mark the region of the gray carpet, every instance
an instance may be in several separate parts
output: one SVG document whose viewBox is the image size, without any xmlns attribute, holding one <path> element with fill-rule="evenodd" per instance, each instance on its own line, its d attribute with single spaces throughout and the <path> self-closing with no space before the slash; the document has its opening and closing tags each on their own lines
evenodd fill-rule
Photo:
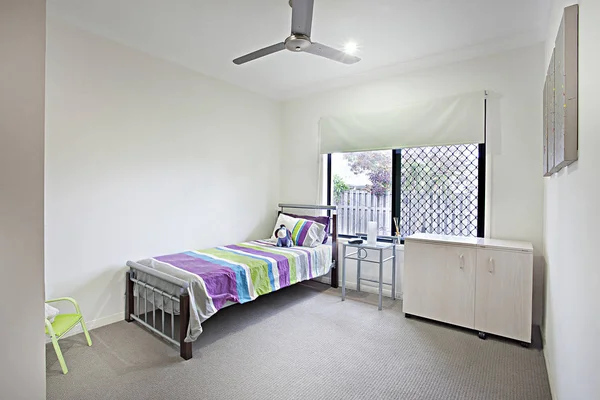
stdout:
<svg viewBox="0 0 600 400">
<path fill-rule="evenodd" d="M 204 323 L 204 332 L 194 345 L 194 358 L 188 361 L 180 360 L 177 350 L 133 323 L 121 322 L 91 331 L 93 347 L 87 347 L 82 334 L 60 341 L 70 373 L 63 376 L 52 348 L 47 347 L 47 399 L 75 400 L 118 399 L 258 399 L 445 399 L 526 400 L 551 399 L 542 351 L 526 349 L 513 342 L 496 339 L 480 340 L 475 333 L 419 319 L 405 319 L 401 311 L 401 302 L 385 299 L 383 311 L 377 312 L 375 296 L 352 292 L 347 302 L 340 302 L 339 291 L 317 283 L 290 287 L 258 299 L 253 303 L 231 306 Z"/>
</svg>

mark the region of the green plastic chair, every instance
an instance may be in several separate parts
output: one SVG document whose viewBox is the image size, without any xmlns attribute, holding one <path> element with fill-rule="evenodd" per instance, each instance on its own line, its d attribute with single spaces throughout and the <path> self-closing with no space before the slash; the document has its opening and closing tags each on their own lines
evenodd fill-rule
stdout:
<svg viewBox="0 0 600 400">
<path fill-rule="evenodd" d="M 92 342 L 87 329 L 78 304 L 73 298 L 68 297 L 56 298 L 58 299 L 47 300 L 46 303 L 51 303 L 63 301 L 71 302 L 74 305 L 76 313 L 72 314 L 58 314 L 52 323 L 47 319 L 45 319 L 45 333 L 51 337 L 52 343 L 63 372 L 63 374 L 67 374 L 68 372 L 58 341 L 61 338 L 79 323 L 80 323 L 83 331 L 87 340 L 88 345 L 92 347 Z"/>
</svg>

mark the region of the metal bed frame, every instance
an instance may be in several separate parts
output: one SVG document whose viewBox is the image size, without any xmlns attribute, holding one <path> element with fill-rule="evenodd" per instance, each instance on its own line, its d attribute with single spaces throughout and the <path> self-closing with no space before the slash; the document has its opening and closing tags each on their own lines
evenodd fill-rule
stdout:
<svg viewBox="0 0 600 400">
<path fill-rule="evenodd" d="M 180 356 L 186 360 L 192 358 L 192 343 L 185 340 L 190 319 L 190 297 L 188 293 L 189 283 L 183 280 L 165 273 L 129 260 L 126 265 L 130 268 L 126 273 L 126 284 L 125 321 L 130 322 L 136 322 L 180 349 Z M 338 246 L 336 206 L 322 205 L 279 204 L 279 214 L 286 209 L 325 210 L 331 218 L 332 257 L 330 287 L 338 288 Z M 169 293 L 143 280 L 139 273 L 143 273 L 163 283 L 175 285 L 179 290 L 178 294 Z M 165 300 L 171 301 L 170 324 L 170 330 L 165 324 Z M 175 303 L 179 304 L 179 337 L 176 338 L 175 323 Z M 151 297 L 151 308 L 152 320 L 150 324 L 149 320 L 148 304 L 149 292 Z M 161 315 L 161 323 L 157 324 L 156 315 L 158 307 Z M 143 305 L 139 304 L 143 290 Z M 161 309 L 157 304 L 163 304 Z M 138 295 L 134 296 L 137 288 Z M 156 303 L 157 298 L 162 301 Z"/>
</svg>

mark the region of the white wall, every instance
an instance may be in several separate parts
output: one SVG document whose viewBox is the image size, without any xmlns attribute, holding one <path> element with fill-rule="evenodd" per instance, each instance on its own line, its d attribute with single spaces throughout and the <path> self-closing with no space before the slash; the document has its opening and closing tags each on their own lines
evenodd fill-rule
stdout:
<svg viewBox="0 0 600 400">
<path fill-rule="evenodd" d="M 45 21 L 46 13 L 44 0 L 3 0 L 0 4 L 0 267 L 2 274 L 0 281 L 0 319 L 2 326 L 0 333 L 0 350 L 2 365 L 0 376 L 0 398 L 14 400 L 37 400 L 45 398 L 44 332 L 43 328 L 44 304 L 43 192 L 44 188 L 44 87 Z"/>
<path fill-rule="evenodd" d="M 48 297 L 69 295 L 79 300 L 84 314 L 92 327 L 122 319 L 123 313 L 125 261 L 268 236 L 275 221 L 279 193 L 280 105 L 275 102 L 75 28 L 55 19 L 49 19 L 47 53 L 46 242 L 46 288 Z"/>
<path fill-rule="evenodd" d="M 488 155 L 489 174 L 488 203 L 490 218 L 486 221 L 491 237 L 532 241 L 535 252 L 534 323 L 541 323 L 543 291 L 542 229 L 543 185 L 541 179 L 542 109 L 540 89 L 545 79 L 539 72 L 543 68 L 544 46 L 540 44 L 495 55 L 402 75 L 348 88 L 305 97 L 285 102 L 283 110 L 283 155 L 282 166 L 287 172 L 282 178 L 282 201 L 313 202 L 317 199 L 318 154 L 318 121 L 320 116 L 373 111 L 418 101 L 486 89 L 501 94 L 500 136 L 493 146 L 494 155 Z"/>
<path fill-rule="evenodd" d="M 544 243 L 547 266 L 547 287 L 544 329 L 546 360 L 554 399 L 600 399 L 600 347 L 597 342 L 600 337 L 600 268 L 597 255 L 596 231 L 600 225 L 600 189 L 598 174 L 600 170 L 600 159 L 597 152 L 600 147 L 600 53 L 600 3 L 596 0 L 580 0 L 579 16 L 579 160 L 550 178 L 545 179 Z M 547 39 L 545 64 L 539 74 L 545 74 L 564 7 L 570 5 L 573 1 L 557 0 L 553 7 Z"/>
</svg>

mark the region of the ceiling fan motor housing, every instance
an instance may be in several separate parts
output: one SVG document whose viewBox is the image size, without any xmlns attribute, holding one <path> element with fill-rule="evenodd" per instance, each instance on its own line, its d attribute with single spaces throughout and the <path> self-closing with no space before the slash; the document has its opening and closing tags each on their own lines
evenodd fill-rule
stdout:
<svg viewBox="0 0 600 400">
<path fill-rule="evenodd" d="M 298 52 L 306 50 L 312 44 L 309 37 L 305 35 L 299 34 L 293 34 L 285 39 L 285 45 L 286 49 L 294 52 Z"/>
</svg>

